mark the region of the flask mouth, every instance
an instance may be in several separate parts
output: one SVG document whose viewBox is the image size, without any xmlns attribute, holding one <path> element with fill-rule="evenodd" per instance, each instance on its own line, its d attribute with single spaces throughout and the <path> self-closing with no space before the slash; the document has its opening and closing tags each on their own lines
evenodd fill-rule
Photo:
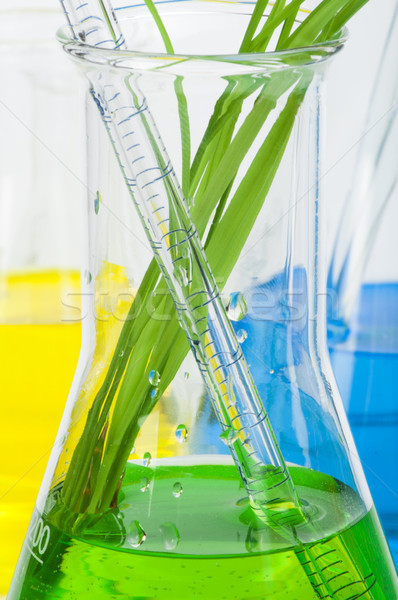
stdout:
<svg viewBox="0 0 398 600">
<path fill-rule="evenodd" d="M 158 71 L 175 75 L 185 75 L 194 73 L 210 75 L 226 75 L 252 73 L 261 73 L 316 65 L 334 55 L 342 48 L 348 37 L 347 29 L 343 28 L 336 36 L 328 40 L 311 45 L 283 50 L 272 50 L 256 53 L 239 53 L 237 48 L 231 49 L 227 41 L 225 50 L 221 48 L 219 41 L 230 29 L 229 38 L 242 39 L 238 31 L 239 27 L 244 34 L 243 22 L 251 16 L 246 3 L 233 0 L 228 2 L 222 1 L 218 2 L 190 0 L 175 0 L 170 2 L 157 2 L 157 8 L 162 19 L 179 35 L 186 29 L 187 33 L 183 34 L 186 43 L 175 47 L 175 53 L 167 53 L 151 16 L 145 5 L 118 9 L 117 14 L 121 27 L 131 30 L 131 35 L 126 39 L 130 50 L 116 50 L 93 46 L 84 41 L 75 38 L 69 26 L 61 27 L 57 33 L 57 39 L 63 46 L 66 52 L 79 61 L 96 66 L 139 71 Z M 212 24 L 210 35 L 207 36 L 208 28 L 200 30 L 201 17 Z M 301 23 L 309 11 L 300 10 L 295 23 Z M 177 17 L 181 23 L 177 29 L 172 18 Z M 195 42 L 195 33 L 200 43 L 200 49 Z M 233 24 L 225 28 L 226 19 Z M 203 53 L 202 48 L 210 50 Z M 207 37 L 203 40 L 204 31 Z"/>
</svg>

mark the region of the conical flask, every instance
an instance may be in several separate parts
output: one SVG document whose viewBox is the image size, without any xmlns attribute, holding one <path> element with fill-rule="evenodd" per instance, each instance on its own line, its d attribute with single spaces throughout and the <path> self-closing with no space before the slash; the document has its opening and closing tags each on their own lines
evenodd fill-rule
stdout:
<svg viewBox="0 0 398 600">
<path fill-rule="evenodd" d="M 296 51 L 253 55 L 233 54 L 248 22 L 246 3 L 173 2 L 161 7 L 161 17 L 174 44 L 175 55 L 163 54 L 160 34 L 146 8 L 119 9 L 120 25 L 142 52 L 120 52 L 94 48 L 69 38 L 69 30 L 59 35 L 66 49 L 91 81 L 86 103 L 88 154 L 88 245 L 82 300 L 83 334 L 82 353 L 68 403 L 10 591 L 8 599 L 85 598 L 129 600 L 184 598 L 254 600 L 262 598 L 297 600 L 326 598 L 387 600 L 398 593 L 395 570 L 374 509 L 330 369 L 326 343 L 326 302 L 319 186 L 320 120 L 324 73 L 329 59 L 342 45 L 343 39 Z M 131 121 L 132 144 L 159 146 L 149 127 L 145 141 L 133 138 L 135 119 L 150 109 L 186 197 L 229 316 L 276 435 L 305 516 L 301 523 L 268 524 L 252 510 L 245 485 L 229 451 L 246 442 L 238 428 L 222 434 L 195 360 L 177 320 L 174 307 L 133 204 L 100 116 L 104 105 L 111 112 L 115 89 L 129 88 L 136 108 L 119 117 Z M 147 168 L 144 154 L 135 158 Z M 163 166 L 161 154 L 154 176 Z"/>
<path fill-rule="evenodd" d="M 62 60 L 62 52 L 53 34 L 63 14 L 52 0 L 0 2 L 0 130 L 0 366 L 2 385 L 0 435 L 0 598 L 5 599 L 62 414 L 79 354 L 80 342 L 79 310 L 67 308 L 68 298 L 80 298 L 80 218 L 81 199 L 85 197 L 85 187 L 79 180 L 79 162 L 76 150 L 82 127 L 69 128 L 68 122 L 77 120 L 79 114 L 78 77 L 73 64 Z M 49 106 L 64 117 L 55 124 L 48 117 Z M 57 369 L 62 361 L 63 370 Z"/>
<path fill-rule="evenodd" d="M 396 563 L 398 559 L 398 472 L 395 467 L 398 447 L 395 382 L 398 363 L 398 264 L 389 258 L 397 255 L 398 249 L 395 226 L 398 216 L 398 74 L 395 67 L 398 50 L 398 4 L 385 12 L 388 25 L 367 111 L 364 133 L 358 146 L 355 168 L 343 212 L 339 215 L 338 234 L 334 242 L 328 277 L 328 292 L 333 291 L 333 302 L 329 308 L 329 344 L 332 365 L 368 482 Z M 368 444 L 371 435 L 374 444 Z"/>
</svg>

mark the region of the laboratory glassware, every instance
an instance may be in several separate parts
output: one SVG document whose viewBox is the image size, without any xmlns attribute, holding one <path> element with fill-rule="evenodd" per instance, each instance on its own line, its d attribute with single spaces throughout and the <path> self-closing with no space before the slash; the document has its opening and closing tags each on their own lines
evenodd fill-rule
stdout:
<svg viewBox="0 0 398 600">
<path fill-rule="evenodd" d="M 32 7 L 32 2 L 0 3 L 0 119 L 1 129 L 0 152 L 0 344 L 2 391 L 0 493 L 0 527 L 2 531 L 0 557 L 0 596 L 7 592 L 57 430 L 76 366 L 80 344 L 80 272 L 81 202 L 87 191 L 82 183 L 84 168 L 77 152 L 82 131 L 78 78 L 73 66 L 64 61 L 53 32 L 62 22 L 63 14 L 52 1 L 39 0 Z M 49 116 L 53 112 L 63 117 L 54 122 Z"/>
<path fill-rule="evenodd" d="M 328 279 L 329 304 L 329 344 L 333 368 L 371 491 L 394 556 L 398 560 L 398 474 L 395 466 L 398 454 L 398 423 L 396 406 L 395 375 L 398 362 L 398 273 L 396 257 L 398 249 L 394 225 L 398 215 L 397 167 L 398 163 L 398 77 L 395 66 L 398 49 L 398 7 L 395 7 L 382 50 L 362 136 L 358 145 L 355 168 L 334 244 Z"/>
<path fill-rule="evenodd" d="M 251 145 L 245 152 L 231 188 L 232 197 L 225 210 L 237 211 L 237 219 L 227 227 L 224 213 L 207 233 L 205 248 L 231 320 L 308 517 L 304 523 L 276 528 L 262 521 L 254 511 L 227 447 L 236 443 L 235 432 L 222 433 L 171 302 L 126 187 L 115 154 L 89 90 L 86 100 L 89 180 L 89 233 L 81 360 L 35 512 L 8 598 L 27 598 L 34 588 L 37 598 L 56 593 L 60 597 L 136 598 L 150 596 L 172 598 L 183 592 L 186 597 L 218 598 L 225 594 L 232 598 L 304 598 L 365 596 L 384 599 L 397 592 L 394 569 L 371 500 L 331 372 L 326 345 L 325 270 L 322 263 L 321 201 L 319 195 L 319 116 L 323 77 L 329 59 L 342 45 L 341 39 L 307 50 L 252 56 L 216 53 L 237 50 L 233 44 L 247 19 L 247 4 L 180 3 L 161 6 L 162 17 L 176 43 L 176 57 L 161 53 L 158 32 L 144 8 L 120 11 L 120 21 L 142 52 L 121 52 L 93 48 L 61 35 L 66 48 L 90 78 L 96 73 L 112 86 L 130 85 L 140 107 L 144 96 L 181 182 L 190 146 L 194 157 L 219 98 L 227 89 L 239 130 L 250 125 Z M 194 223 L 202 217 L 212 196 L 186 193 Z M 190 143 L 180 134 L 181 116 L 190 115 Z M 278 157 L 280 162 L 268 191 L 263 176 Z M 231 165 L 231 154 L 241 146 L 239 137 L 225 152 L 224 169 Z M 248 186 L 246 176 L 257 168 L 259 185 Z M 201 27 L 206 31 L 207 56 L 203 55 Z M 211 185 L 221 185 L 218 173 Z"/>
</svg>

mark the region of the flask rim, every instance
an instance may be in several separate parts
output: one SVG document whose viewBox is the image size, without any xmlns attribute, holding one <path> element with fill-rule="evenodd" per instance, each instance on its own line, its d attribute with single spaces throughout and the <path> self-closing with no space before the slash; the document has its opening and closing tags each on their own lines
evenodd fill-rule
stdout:
<svg viewBox="0 0 398 600">
<path fill-rule="evenodd" d="M 267 51 L 259 53 L 220 53 L 210 54 L 184 53 L 152 52 L 133 49 L 129 50 L 111 49 L 94 46 L 75 38 L 70 26 L 66 25 L 58 29 L 56 36 L 58 41 L 63 47 L 66 52 L 79 62 L 94 66 L 130 70 L 149 71 L 179 75 L 179 67 L 187 63 L 195 67 L 195 72 L 220 75 L 220 68 L 224 68 L 230 75 L 231 68 L 240 74 L 249 73 L 258 74 L 295 68 L 310 67 L 325 61 L 341 50 L 348 38 L 348 31 L 345 27 L 333 37 L 328 40 L 310 45 L 282 50 Z M 180 70 L 187 74 L 186 68 Z M 178 2 L 179 7 L 185 2 Z M 240 4 L 235 0 L 232 4 Z"/>
</svg>

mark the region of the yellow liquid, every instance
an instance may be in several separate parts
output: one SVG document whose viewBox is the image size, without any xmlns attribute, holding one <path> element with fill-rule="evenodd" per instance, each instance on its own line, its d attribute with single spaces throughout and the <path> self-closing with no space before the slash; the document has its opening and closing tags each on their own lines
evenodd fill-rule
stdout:
<svg viewBox="0 0 398 600">
<path fill-rule="evenodd" d="M 7 593 L 10 582 L 27 529 L 44 472 L 61 418 L 76 366 L 80 348 L 81 331 L 79 307 L 80 279 L 79 272 L 48 272 L 20 274 L 0 278 L 0 351 L 1 371 L 0 500 L 0 597 Z"/>
</svg>

